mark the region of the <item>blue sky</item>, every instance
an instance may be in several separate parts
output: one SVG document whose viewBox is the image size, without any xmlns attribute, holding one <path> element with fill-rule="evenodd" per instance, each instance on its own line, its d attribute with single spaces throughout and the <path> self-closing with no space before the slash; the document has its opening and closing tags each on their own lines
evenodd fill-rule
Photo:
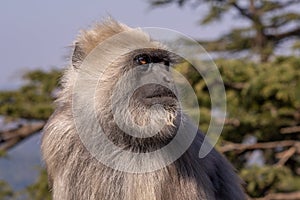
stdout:
<svg viewBox="0 0 300 200">
<path fill-rule="evenodd" d="M 175 5 L 164 8 L 151 9 L 147 0 L 130 0 L 126 1 L 116 0 L 91 0 L 87 1 L 79 0 L 66 0 L 62 1 L 56 0 L 47 1 L 29 0 L 17 1 L 19 0 L 4 0 L 0 2 L 0 56 L 1 58 L 0 89 L 7 89 L 16 88 L 20 83 L 20 78 L 23 73 L 31 69 L 35 69 L 39 68 L 48 69 L 55 67 L 62 68 L 68 64 L 67 58 L 70 53 L 70 46 L 78 33 L 80 29 L 87 28 L 104 17 L 110 15 L 117 20 L 133 27 L 160 27 L 173 29 L 192 37 L 197 38 L 214 38 L 235 24 L 231 24 L 225 19 L 226 27 L 219 24 L 214 24 L 204 27 L 198 26 L 198 21 L 206 11 L 205 7 L 194 9 L 188 6 L 183 9 L 179 8 Z"/>
</svg>

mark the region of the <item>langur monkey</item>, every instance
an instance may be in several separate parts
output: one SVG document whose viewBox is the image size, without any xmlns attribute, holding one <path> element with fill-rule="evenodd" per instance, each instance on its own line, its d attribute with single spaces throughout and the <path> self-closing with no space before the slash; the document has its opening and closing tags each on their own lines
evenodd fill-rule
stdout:
<svg viewBox="0 0 300 200">
<path fill-rule="evenodd" d="M 195 139 L 182 155 L 173 162 L 159 169 L 141 173 L 130 172 L 110 167 L 100 161 L 89 150 L 84 144 L 80 135 L 87 138 L 92 138 L 96 128 L 88 128 L 78 131 L 74 119 L 74 102 L 78 98 L 84 98 L 88 101 L 89 90 L 79 89 L 97 84 L 94 96 L 95 105 L 93 109 L 84 103 L 77 105 L 84 112 L 89 112 L 89 109 L 94 110 L 99 124 L 102 128 L 104 134 L 113 144 L 127 152 L 131 152 L 137 155 L 146 155 L 146 153 L 153 152 L 169 144 L 174 138 L 180 122 L 184 115 L 180 110 L 176 94 L 165 86 L 173 84 L 168 74 L 171 67 L 180 59 L 158 42 L 153 40 L 140 30 L 130 28 L 109 18 L 96 25 L 92 29 L 82 32 L 76 40 L 70 66 L 66 70 L 61 81 L 61 89 L 55 103 L 56 108 L 44 129 L 42 141 L 42 153 L 46 166 L 54 200 L 94 200 L 98 199 L 109 200 L 212 200 L 242 200 L 246 198 L 241 185 L 241 181 L 228 161 L 214 149 L 204 158 L 198 158 L 199 149 L 204 139 L 204 135 L 197 129 Z M 155 74 L 155 78 L 159 83 L 164 81 L 165 85 L 155 84 L 155 81 L 138 87 L 131 95 L 127 107 L 117 112 L 124 113 L 122 123 L 126 125 L 130 120 L 139 127 L 147 126 L 147 129 L 141 129 L 140 133 L 146 134 L 160 124 L 165 124 L 157 133 L 148 137 L 137 137 L 129 134 L 115 122 L 111 101 L 126 96 L 123 91 L 128 85 L 114 89 L 123 75 L 138 66 L 142 66 L 137 71 L 136 82 L 142 81 L 142 75 L 160 68 L 161 73 Z M 94 66 L 86 67 L 84 61 L 93 50 L 100 44 L 105 45 L 106 40 L 124 32 L 128 32 L 123 41 L 118 38 L 114 39 L 105 47 L 96 52 L 95 60 L 99 56 L 100 61 Z M 74 85 L 84 72 L 93 78 L 78 84 L 78 88 L 74 93 Z M 126 157 L 118 157 L 118 152 L 111 152 L 118 161 L 123 159 L 128 161 L 130 167 L 130 154 Z M 102 64 L 107 66 L 106 70 L 98 71 Z M 188 121 L 183 120 L 187 129 L 191 126 Z M 150 161 L 154 164 L 160 162 L 154 159 Z M 83 120 L 90 116 L 82 114 Z M 128 110 L 130 117 L 125 117 Z M 112 91 L 119 94 L 113 96 Z M 135 129 L 137 135 L 140 129 Z M 129 48 L 135 45 L 134 50 Z M 181 141 L 177 141 L 179 147 Z M 86 120 L 87 125 L 90 120 Z"/>
</svg>

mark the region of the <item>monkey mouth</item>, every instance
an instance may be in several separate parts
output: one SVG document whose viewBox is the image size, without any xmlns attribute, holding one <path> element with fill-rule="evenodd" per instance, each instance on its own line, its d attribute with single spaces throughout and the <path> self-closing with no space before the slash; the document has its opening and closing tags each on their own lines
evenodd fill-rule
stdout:
<svg viewBox="0 0 300 200">
<path fill-rule="evenodd" d="M 176 95 L 170 90 L 168 89 L 163 92 L 160 91 L 146 96 L 143 99 L 142 97 L 142 102 L 147 105 L 161 104 L 164 105 L 175 105 L 177 101 Z"/>
<path fill-rule="evenodd" d="M 176 96 L 170 89 L 166 88 L 165 87 L 162 91 L 160 90 L 153 91 L 155 92 L 145 97 L 146 99 L 161 98 L 176 98 Z"/>
<path fill-rule="evenodd" d="M 157 104 L 170 107 L 178 105 L 177 104 L 177 98 L 174 92 L 170 89 L 164 86 L 157 84 L 150 83 L 152 84 L 147 84 L 140 87 L 141 88 L 136 89 L 132 97 L 132 99 L 134 99 L 146 106 L 146 107 L 151 106 Z"/>
</svg>

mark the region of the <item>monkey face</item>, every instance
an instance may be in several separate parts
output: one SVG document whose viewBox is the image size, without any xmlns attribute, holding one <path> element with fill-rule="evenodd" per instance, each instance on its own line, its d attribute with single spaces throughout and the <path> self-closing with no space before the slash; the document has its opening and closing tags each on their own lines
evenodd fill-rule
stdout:
<svg viewBox="0 0 300 200">
<path fill-rule="evenodd" d="M 96 99 L 99 99 L 99 106 L 103 109 L 99 109 L 99 119 L 103 119 L 103 113 L 112 113 L 115 124 L 126 133 L 139 137 L 151 137 L 163 131 L 162 138 L 169 134 L 168 130 L 175 125 L 176 117 L 178 116 L 179 106 L 175 86 L 172 75 L 172 66 L 177 63 L 177 57 L 168 51 L 157 48 L 146 48 L 144 49 L 138 49 L 117 58 L 103 75 L 104 79 L 99 81 L 99 91 Z M 106 93 L 103 93 L 105 87 Z"/>
<path fill-rule="evenodd" d="M 154 137 L 161 142 L 165 138 L 170 138 L 177 133 L 173 132 L 178 114 L 179 106 L 175 86 L 172 76 L 172 66 L 179 61 L 176 55 L 167 50 L 162 44 L 149 38 L 146 34 L 138 30 L 129 30 L 118 34 L 112 33 L 110 37 L 104 41 L 100 40 L 96 41 L 97 47 L 88 45 L 84 42 L 96 39 L 93 31 L 93 37 L 79 41 L 76 45 L 72 59 L 74 68 L 77 73 L 79 81 L 76 82 L 79 88 L 86 88 L 81 90 L 79 89 L 75 93 L 83 98 L 89 96 L 80 104 L 81 108 L 89 102 L 87 115 L 91 115 L 95 114 L 104 132 L 110 139 L 115 140 L 122 144 L 131 145 L 133 138 L 149 138 Z M 127 142 L 124 141 L 120 142 L 120 137 L 125 138 Z M 140 139 L 140 144 L 144 144 L 144 140 Z M 111 135 L 111 130 L 118 130 Z M 110 33 L 111 29 L 105 30 Z M 152 145 L 158 142 L 151 142 Z M 101 35 L 110 35 L 107 33 Z"/>
<path fill-rule="evenodd" d="M 175 87 L 170 69 L 175 62 L 176 62 L 174 56 L 169 52 L 165 50 L 157 49 L 142 49 L 132 53 L 132 64 L 136 72 L 135 81 L 141 85 L 140 87 L 136 88 L 132 96 L 131 100 L 134 102 L 139 102 L 144 106 L 148 108 L 154 105 L 162 105 L 164 109 L 168 109 L 177 106 L 177 100 Z M 142 83 L 145 82 L 145 84 Z"/>
</svg>

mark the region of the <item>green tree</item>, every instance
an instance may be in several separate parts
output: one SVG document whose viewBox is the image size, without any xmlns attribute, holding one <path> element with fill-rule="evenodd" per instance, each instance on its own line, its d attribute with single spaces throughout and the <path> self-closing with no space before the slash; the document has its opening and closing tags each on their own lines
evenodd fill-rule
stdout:
<svg viewBox="0 0 300 200">
<path fill-rule="evenodd" d="M 50 115 L 53 111 L 52 105 L 54 94 L 55 89 L 57 86 L 58 80 L 62 73 L 58 70 L 53 70 L 49 72 L 45 72 L 40 70 L 37 70 L 26 73 L 23 78 L 26 84 L 19 89 L 14 91 L 2 91 L 0 94 L 0 115 L 3 115 L 13 119 L 19 118 L 30 119 L 46 120 Z"/>
<path fill-rule="evenodd" d="M 293 192 L 300 191 L 300 178 L 299 174 L 300 160 L 300 59 L 295 57 L 277 57 L 274 61 L 260 64 L 245 60 L 229 60 L 221 59 L 215 61 L 218 67 L 222 76 L 226 90 L 227 102 L 227 116 L 224 128 L 218 146 L 219 150 L 226 155 L 240 172 L 241 176 L 247 184 L 246 189 L 249 195 L 253 197 L 262 197 L 270 193 L 285 192 Z M 200 107 L 200 126 L 202 130 L 206 130 L 208 126 L 211 115 L 210 99 L 206 84 L 202 78 L 190 64 L 186 63 L 178 69 L 189 81 L 193 87 L 197 95 Z M 265 165 L 264 167 L 248 167 L 245 163 L 248 153 L 258 149 L 263 150 Z M 259 143 L 251 145 L 241 144 L 244 138 L 249 135 L 255 136 Z"/>
<path fill-rule="evenodd" d="M 18 126 L 14 127 L 10 130 L 0 130 L 0 156 L 4 156 L 6 151 L 18 144 L 24 139 L 40 131 L 53 111 L 53 101 L 55 96 L 55 92 L 59 86 L 58 85 L 58 80 L 61 75 L 61 70 L 52 70 L 48 72 L 38 70 L 29 72 L 24 75 L 25 84 L 19 89 L 12 91 L 0 91 L 0 115 L 4 116 L 8 122 L 17 122 Z M 30 186 L 24 191 L 14 191 L 4 182 L 0 181 L 0 199 L 17 199 L 44 200 L 50 199 L 50 195 L 49 191 L 47 178 L 45 170 L 42 170 L 36 183 Z M 25 123 L 18 124 L 18 119 L 26 119 Z"/>
<path fill-rule="evenodd" d="M 16 121 L 19 119 L 26 119 L 27 123 L 18 124 L 20 125 L 13 129 L 5 131 L 0 132 L 0 152 L 6 151 L 27 137 L 41 130 L 43 127 L 46 121 L 53 111 L 53 103 L 55 92 L 58 86 L 58 80 L 61 75 L 61 71 L 57 70 L 53 70 L 49 72 L 45 72 L 40 70 L 37 70 L 26 73 L 23 78 L 26 84 L 17 90 L 11 91 L 0 91 L 0 115 L 5 116 L 7 120 L 12 121 Z"/>
<path fill-rule="evenodd" d="M 239 17 L 249 23 L 249 26 L 241 28 L 234 28 L 228 33 L 221 35 L 218 40 L 208 41 L 199 41 L 208 51 L 223 52 L 233 52 L 250 51 L 259 55 L 262 62 L 264 62 L 268 60 L 276 48 L 288 39 L 296 38 L 300 38 L 300 10 L 295 8 L 300 6 L 300 1 L 298 0 L 247 0 L 182 0 L 149 0 L 154 7 L 172 4 L 177 4 L 182 7 L 183 6 L 190 3 L 195 7 L 204 4 L 209 7 L 209 11 L 201 20 L 201 25 L 209 24 L 221 19 L 225 15 L 232 15 L 233 11 L 237 12 Z"/>
</svg>

